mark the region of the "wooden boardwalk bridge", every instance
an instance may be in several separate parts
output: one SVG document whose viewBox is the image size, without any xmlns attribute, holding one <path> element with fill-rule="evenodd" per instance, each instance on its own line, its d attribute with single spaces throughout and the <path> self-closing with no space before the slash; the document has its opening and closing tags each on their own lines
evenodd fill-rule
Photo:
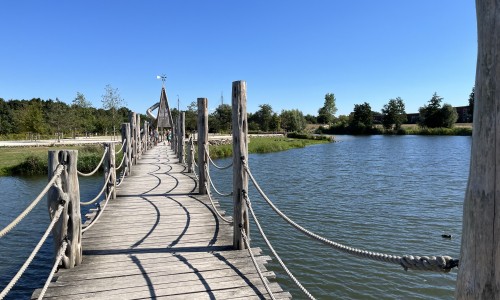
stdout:
<svg viewBox="0 0 500 300">
<path fill-rule="evenodd" d="M 401 266 L 406 270 L 411 269 L 447 272 L 458 266 L 459 261 L 448 256 L 391 255 L 354 248 L 325 238 L 297 224 L 277 207 L 267 196 L 251 173 L 248 163 L 248 144 L 246 102 L 246 82 L 233 82 L 232 113 L 232 133 L 233 155 L 232 166 L 233 184 L 232 193 L 233 211 L 228 218 L 211 195 L 210 163 L 217 167 L 209 157 L 208 128 L 208 107 L 206 98 L 198 98 L 197 157 L 195 161 L 195 146 L 192 138 L 186 143 L 183 112 L 175 122 L 169 121 L 174 133 L 171 147 L 164 144 L 161 137 L 150 135 L 151 127 L 146 120 L 141 128 L 140 116 L 132 112 L 128 122 L 122 124 L 121 150 L 115 151 L 116 143 L 107 143 L 99 166 L 92 172 L 83 174 L 77 170 L 78 151 L 74 150 L 49 150 L 49 182 L 36 199 L 14 220 L 0 231 L 0 239 L 7 234 L 47 195 L 51 223 L 27 260 L 0 294 L 0 300 L 5 297 L 23 274 L 48 236 L 52 233 L 55 250 L 54 264 L 43 288 L 35 290 L 33 299 L 147 299 L 152 298 L 191 299 L 288 299 L 292 296 L 272 280 L 274 274 L 266 269 L 266 264 L 272 258 L 263 254 L 259 248 L 250 248 L 250 217 L 270 252 L 289 277 L 308 298 L 315 299 L 285 265 L 270 243 L 253 210 L 248 191 L 249 181 L 273 211 L 295 229 L 312 239 L 337 250 L 358 257 Z M 101 164 L 104 171 L 104 182 L 101 192 L 93 199 L 83 203 L 80 198 L 78 176 L 92 176 Z M 80 205 L 97 205 L 86 215 L 87 219 L 82 225 Z M 121 162 L 117 165 L 115 156 L 121 152 Z M 162 99 L 167 97 L 162 89 Z"/>
<path fill-rule="evenodd" d="M 197 180 L 193 174 L 187 172 L 187 167 L 179 162 L 170 147 L 160 145 L 143 154 L 130 177 L 117 188 L 116 199 L 110 201 L 105 212 L 93 228 L 84 234 L 82 242 L 84 258 L 82 264 L 72 269 L 63 269 L 57 273 L 57 280 L 51 283 L 44 298 L 49 299 L 143 299 L 152 298 L 187 299 L 255 299 L 270 298 L 258 275 L 247 250 L 232 251 L 232 225 L 220 221 L 212 209 L 208 196 L 198 194 Z M 275 283 L 270 283 L 277 300 L 291 297 Z M 270 257 L 260 255 L 257 259 L 263 271 Z M 265 271 L 266 277 L 274 277 L 273 273 Z M 39 290 L 32 295 L 38 298 Z M 253 253 L 260 253 L 259 249 L 254 249 Z"/>
</svg>

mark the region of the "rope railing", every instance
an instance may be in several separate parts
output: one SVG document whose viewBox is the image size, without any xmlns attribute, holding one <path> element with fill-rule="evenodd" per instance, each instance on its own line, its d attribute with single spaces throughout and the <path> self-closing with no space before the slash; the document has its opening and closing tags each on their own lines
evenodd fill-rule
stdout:
<svg viewBox="0 0 500 300">
<path fill-rule="evenodd" d="M 227 223 L 231 224 L 234 222 L 231 220 L 229 220 L 222 216 L 221 214 L 216 207 L 214 202 L 207 184 L 205 182 L 205 185 L 207 192 L 208 197 L 215 212 L 219 218 Z"/>
<path fill-rule="evenodd" d="M 292 280 L 302 291 L 309 299 L 315 299 L 307 290 L 296 278 L 287 267 L 282 260 L 269 241 L 260 224 L 251 205 L 251 203 L 247 193 L 243 194 L 247 206 L 255 223 L 255 224 L 259 231 L 263 239 L 268 247 L 271 251 L 278 262 L 287 274 Z"/>
<path fill-rule="evenodd" d="M 449 256 L 421 256 L 407 255 L 401 256 L 372 252 L 347 246 L 327 239 L 308 230 L 299 225 L 289 218 L 275 206 L 260 187 L 250 171 L 245 161 L 243 163 L 246 172 L 256 188 L 262 197 L 273 210 L 289 224 L 304 234 L 311 238 L 319 241 L 333 248 L 345 253 L 377 261 L 386 262 L 400 265 L 406 270 L 410 268 L 412 269 L 433 271 L 448 272 L 455 267 L 458 267 L 459 261 Z"/>
<path fill-rule="evenodd" d="M 126 166 L 124 170 L 123 169 L 121 177 L 119 181 L 116 185 L 116 187 L 119 187 L 122 183 L 124 181 L 125 175 L 128 169 L 128 166 Z"/>
<path fill-rule="evenodd" d="M 55 261 L 47 279 L 37 299 L 39 300 L 43 299 L 44 296 L 52 280 L 52 279 L 56 272 L 62 259 L 64 256 L 68 243 L 67 241 L 64 241 L 59 249 L 57 257 Z"/>
<path fill-rule="evenodd" d="M 4 228 L 0 232 L 0 238 L 4 236 L 9 232 L 21 221 L 25 218 L 40 201 L 54 184 L 56 183 L 56 181 L 60 176 L 64 168 L 64 165 L 59 164 L 56 169 L 52 178 L 51 179 L 40 193 L 31 203 L 20 215 Z"/>
<path fill-rule="evenodd" d="M 233 166 L 233 162 L 232 162 L 228 165 L 223 167 L 219 166 L 216 164 L 215 163 L 210 156 L 206 148 L 205 147 L 205 151 L 208 157 L 211 164 L 216 168 L 220 170 L 224 170 L 229 168 Z"/>
<path fill-rule="evenodd" d="M 108 151 L 108 148 L 106 147 L 99 163 L 95 169 L 92 172 L 88 173 L 83 173 L 77 170 L 77 173 L 78 175 L 86 177 L 94 175 L 99 169 L 103 162 L 106 155 Z"/>
<path fill-rule="evenodd" d="M 223 197 L 227 197 L 233 195 L 233 194 L 232 190 L 231 192 L 226 194 L 222 193 L 217 189 L 213 183 L 213 182 L 209 173 L 208 172 L 207 181 L 211 182 L 210 183 L 210 185 L 214 190 L 217 194 Z"/>
<path fill-rule="evenodd" d="M 54 215 L 54 217 L 48 227 L 44 234 L 28 258 L 8 284 L 2 291 L 0 294 L 0 299 L 2 299 L 7 295 L 14 285 L 15 285 L 31 263 L 34 258 L 47 238 L 55 224 L 59 219 L 64 209 L 64 205 L 60 204 L 58 209 Z"/>
<path fill-rule="evenodd" d="M 122 149 L 123 150 L 127 140 L 125 138 L 122 142 L 121 148 L 117 151 L 114 153 L 117 154 L 121 153 Z"/>
<path fill-rule="evenodd" d="M 110 198 L 111 198 L 112 193 L 110 190 L 110 192 L 105 200 L 104 206 L 103 206 L 101 210 L 100 208 L 96 215 L 91 222 L 91 223 L 84 228 L 82 229 L 82 233 L 86 232 L 89 229 L 97 222 L 102 214 L 105 210 Z M 114 189 L 114 187 L 110 188 L 113 189 Z"/>
<path fill-rule="evenodd" d="M 106 189 L 106 187 L 107 187 L 112 174 L 112 172 L 109 172 L 108 177 L 107 177 L 103 186 L 101 190 L 97 196 L 91 200 L 89 201 L 82 201 L 81 200 L 80 205 L 85 206 L 90 205 L 97 201 L 99 199 Z"/>
<path fill-rule="evenodd" d="M 117 170 L 121 169 L 121 168 L 123 165 L 127 157 L 126 151 L 122 157 L 122 159 L 118 167 L 115 168 L 115 170 Z"/>
<path fill-rule="evenodd" d="M 251 250 L 250 245 L 250 244 L 243 228 L 241 228 L 241 233 L 243 237 L 244 242 L 247 248 L 250 255 L 252 261 L 261 280 L 270 297 L 274 300 L 276 299 L 269 286 L 265 278 L 262 273 L 258 264 Z"/>
</svg>

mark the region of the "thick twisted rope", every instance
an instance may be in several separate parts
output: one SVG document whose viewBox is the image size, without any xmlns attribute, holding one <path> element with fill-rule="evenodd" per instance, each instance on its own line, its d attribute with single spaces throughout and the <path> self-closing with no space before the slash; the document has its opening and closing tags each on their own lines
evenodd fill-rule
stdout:
<svg viewBox="0 0 500 300">
<path fill-rule="evenodd" d="M 118 167 L 115 168 L 115 170 L 119 170 L 123 165 L 125 160 L 127 157 L 127 156 L 126 152 L 125 152 L 122 157 L 122 159 Z"/>
<path fill-rule="evenodd" d="M 104 192 L 106 188 L 107 187 L 111 176 L 113 171 L 110 171 L 101 190 L 97 196 L 93 199 L 89 201 L 85 202 L 86 201 L 82 201 L 81 200 L 80 205 L 85 206 L 90 205 L 97 201 L 101 196 Z"/>
<path fill-rule="evenodd" d="M 275 300 L 276 299 L 265 279 L 251 250 L 248 238 L 245 233 L 242 227 L 241 229 L 241 233 L 252 261 L 256 269 L 258 274 L 268 293 L 271 298 L 271 299 Z"/>
<path fill-rule="evenodd" d="M 214 202 L 207 184 L 205 182 L 205 185 L 207 192 L 208 197 L 215 212 L 219 218 L 226 222 L 231 224 L 233 223 L 232 221 L 227 219 L 222 216 L 216 207 Z"/>
<path fill-rule="evenodd" d="M 249 198 L 247 194 L 248 193 L 244 193 L 244 198 L 246 202 L 248 208 L 257 227 L 261 235 L 268 247 L 271 251 L 278 262 L 287 274 L 309 299 L 315 299 L 307 290 L 296 278 L 286 266 L 269 241 L 262 228 L 254 212 Z"/>
<path fill-rule="evenodd" d="M 128 166 L 126 166 L 124 170 L 123 169 L 121 177 L 119 181 L 116 185 L 116 187 L 119 187 L 122 183 L 124 179 L 126 173 L 128 169 Z"/>
<path fill-rule="evenodd" d="M 54 217 L 48 227 L 44 234 L 28 258 L 16 274 L 9 283 L 0 294 L 0 299 L 3 299 L 17 282 L 26 270 L 30 264 L 52 230 L 52 229 L 62 213 L 64 208 L 64 204 L 60 204 L 58 209 L 54 215 Z"/>
<path fill-rule="evenodd" d="M 61 246 L 58 252 L 58 254 L 51 271 L 37 299 L 39 300 L 43 299 L 44 296 L 51 282 L 54 275 L 58 268 L 61 261 L 64 256 L 68 243 L 67 241 L 64 241 Z"/>
<path fill-rule="evenodd" d="M 121 152 L 124 148 L 125 144 L 127 140 L 125 138 L 122 142 L 121 148 L 117 151 L 114 153 L 117 154 L 121 153 Z"/>
<path fill-rule="evenodd" d="M 78 175 L 86 177 L 94 175 L 98 170 L 102 164 L 106 155 L 107 151 L 108 153 L 108 148 L 106 147 L 104 152 L 99 163 L 95 169 L 92 172 L 88 173 L 83 173 L 77 170 L 77 173 Z"/>
<path fill-rule="evenodd" d="M 276 207 L 263 191 L 258 184 L 247 166 L 245 161 L 243 161 L 244 167 L 254 185 L 262 197 L 275 212 L 287 222 L 295 228 L 306 235 L 342 252 L 360 257 L 383 262 L 387 262 L 401 265 L 406 270 L 409 268 L 421 270 L 448 272 L 453 268 L 458 266 L 459 261 L 449 256 L 415 256 L 409 255 L 401 256 L 372 252 L 351 247 L 329 240 L 306 229 L 299 225 L 289 218 Z"/>
<path fill-rule="evenodd" d="M 105 200 L 104 206 L 99 210 L 97 214 L 94 218 L 89 225 L 82 229 L 82 233 L 83 233 L 92 227 L 99 219 L 102 214 L 105 210 L 110 198 L 111 198 L 112 192 L 114 188 L 115 187 L 112 187 L 106 199 Z"/>
<path fill-rule="evenodd" d="M 4 228 L 0 232 L 0 238 L 4 236 L 9 232 L 21 221 L 25 218 L 40 201 L 45 195 L 48 191 L 56 182 L 56 181 L 60 176 L 64 168 L 64 165 L 59 164 L 56 169 L 53 176 L 42 191 L 40 193 L 24 211 L 20 215 Z"/>
<path fill-rule="evenodd" d="M 207 178 L 210 183 L 211 186 L 217 194 L 223 197 L 227 197 L 233 195 L 233 194 L 232 190 L 231 192 L 226 194 L 222 193 L 219 191 L 218 190 L 213 183 L 212 179 L 211 178 L 210 174 L 208 174 Z"/>
<path fill-rule="evenodd" d="M 231 162 L 228 166 L 222 167 L 221 167 L 216 164 L 215 163 L 210 156 L 206 148 L 205 147 L 205 152 L 207 155 L 211 164 L 216 168 L 220 170 L 224 170 L 229 168 L 233 166 L 233 162 Z"/>
</svg>

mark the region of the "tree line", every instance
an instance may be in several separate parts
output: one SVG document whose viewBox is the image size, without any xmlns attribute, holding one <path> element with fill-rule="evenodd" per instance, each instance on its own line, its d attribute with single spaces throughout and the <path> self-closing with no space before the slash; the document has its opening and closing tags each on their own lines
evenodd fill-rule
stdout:
<svg viewBox="0 0 500 300">
<path fill-rule="evenodd" d="M 58 133 L 80 135 L 84 135 L 97 133 L 104 134 L 111 134 L 114 130 L 119 131 L 122 122 L 128 121 L 130 110 L 124 106 L 125 102 L 121 97 L 118 90 L 109 85 L 107 85 L 101 99 L 102 107 L 98 108 L 93 107 L 91 102 L 87 100 L 83 94 L 77 91 L 77 94 L 70 104 L 60 101 L 58 98 L 45 100 L 38 98 L 27 100 L 12 99 L 7 101 L 0 97 L 0 135 L 11 135 L 31 133 L 43 135 L 50 135 Z"/>
<path fill-rule="evenodd" d="M 107 85 L 101 99 L 102 107 L 98 108 L 93 107 L 91 102 L 87 100 L 83 94 L 78 92 L 70 105 L 56 99 L 43 100 L 39 98 L 28 100 L 5 100 L 0 97 L 0 134 L 4 135 L 25 133 L 52 134 L 58 132 L 81 135 L 98 133 L 103 134 L 111 134 L 115 128 L 118 131 L 122 122 L 128 122 L 130 110 L 124 106 L 125 102 L 120 96 L 119 90 Z M 348 115 L 335 116 L 337 111 L 335 94 L 327 93 L 324 99 L 324 105 L 318 109 L 318 115 L 304 115 L 299 109 L 283 110 L 279 113 L 274 111 L 270 104 L 261 104 L 256 112 L 248 114 L 248 129 L 252 132 L 303 132 L 307 124 L 323 124 L 322 132 L 329 133 L 370 133 L 374 126 L 380 124 L 386 131 L 398 131 L 407 120 L 407 116 L 403 99 L 399 97 L 390 100 L 383 107 L 380 112 L 373 111 L 369 103 L 355 104 L 352 112 Z M 457 120 L 457 112 L 451 105 L 443 102 L 443 98 L 435 93 L 427 103 L 419 108 L 418 124 L 422 127 L 434 128 L 439 127 L 451 128 Z M 231 118 L 232 110 L 230 104 L 220 104 L 214 111 L 209 114 L 209 130 L 213 133 L 229 133 L 231 129 Z M 186 128 L 187 132 L 196 130 L 197 118 L 197 102 L 192 102 L 185 112 Z M 472 122 L 474 99 L 474 88 L 469 96 L 469 118 Z M 179 112 L 177 108 L 173 108 L 171 112 L 174 119 L 178 116 Z M 147 117 L 142 115 L 143 120 Z"/>
</svg>

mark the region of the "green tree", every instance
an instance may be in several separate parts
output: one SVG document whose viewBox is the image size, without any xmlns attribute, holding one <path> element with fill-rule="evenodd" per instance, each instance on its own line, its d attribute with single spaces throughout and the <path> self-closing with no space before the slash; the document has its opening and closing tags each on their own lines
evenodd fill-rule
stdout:
<svg viewBox="0 0 500 300">
<path fill-rule="evenodd" d="M 324 106 L 319 109 L 318 112 L 317 122 L 323 124 L 330 124 L 333 122 L 335 113 L 337 112 L 335 95 L 332 93 L 328 93 L 325 95 L 325 99 Z"/>
<path fill-rule="evenodd" d="M 50 127 L 50 133 L 54 133 L 69 132 L 74 121 L 70 113 L 70 108 L 67 104 L 60 101 L 60 100 L 56 99 L 56 101 L 52 103 L 50 109 L 47 114 L 47 122 Z"/>
<path fill-rule="evenodd" d="M 442 127 L 451 128 L 459 117 L 455 109 L 450 105 L 446 104 L 441 107 L 441 103 L 443 98 L 434 93 L 431 99 L 429 100 L 428 105 L 423 105 L 425 106 L 419 108 L 419 125 L 423 127 L 434 128 Z"/>
<path fill-rule="evenodd" d="M 0 134 L 8 134 L 13 133 L 14 125 L 14 115 L 13 111 L 6 101 L 4 99 L 0 98 Z"/>
<path fill-rule="evenodd" d="M 74 123 L 78 129 L 87 133 L 95 131 L 95 115 L 92 113 L 93 111 L 92 103 L 85 98 L 84 94 L 77 92 L 77 96 L 73 99 L 72 104 L 72 112 L 74 116 Z"/>
<path fill-rule="evenodd" d="M 390 99 L 388 103 L 383 106 L 382 113 L 382 124 L 385 129 L 392 129 L 394 125 L 394 130 L 400 130 L 401 126 L 407 119 L 405 109 L 405 105 L 402 98 L 398 97 L 395 99 Z"/>
<path fill-rule="evenodd" d="M 213 113 L 209 115 L 209 128 L 210 132 L 225 133 L 229 133 L 231 129 L 232 115 L 232 107 L 228 104 L 220 104 Z"/>
<path fill-rule="evenodd" d="M 102 96 L 102 100 L 101 100 L 103 108 L 110 111 L 111 119 L 109 123 L 110 128 L 113 130 L 113 134 L 115 134 L 116 128 L 120 126 L 120 121 L 117 117 L 117 110 L 121 107 L 125 105 L 125 101 L 121 97 L 117 88 L 113 88 L 109 83 L 105 88 L 105 92 Z"/>
<path fill-rule="evenodd" d="M 254 114 L 252 120 L 253 118 L 258 125 L 259 125 L 260 130 L 261 130 L 266 132 L 270 130 L 272 118 L 274 113 L 270 104 L 263 104 L 259 106 L 259 110 Z"/>
<path fill-rule="evenodd" d="M 306 122 L 305 118 L 300 110 L 296 109 L 292 109 L 294 110 L 282 110 L 281 115 L 280 113 L 281 123 L 281 127 L 288 132 L 300 132 L 304 130 L 306 126 Z"/>
<path fill-rule="evenodd" d="M 350 119 L 350 127 L 353 133 L 366 133 L 372 129 L 373 123 L 373 113 L 370 106 L 366 101 L 362 104 L 355 104 L 353 113 Z"/>
<path fill-rule="evenodd" d="M 21 122 L 24 132 L 29 132 L 41 134 L 44 133 L 45 126 L 45 122 L 42 109 L 42 103 L 39 101 L 32 101 L 27 106 L 26 110 L 20 112 Z"/>
<path fill-rule="evenodd" d="M 473 86 L 472 91 L 469 96 L 468 103 L 469 103 L 468 108 L 468 120 L 469 122 L 473 122 L 474 103 L 475 91 L 475 86 L 474 88 Z"/>
<path fill-rule="evenodd" d="M 185 121 L 186 131 L 189 132 L 195 131 L 197 127 L 197 103 L 198 102 L 194 101 L 189 104 L 185 113 Z"/>
</svg>

